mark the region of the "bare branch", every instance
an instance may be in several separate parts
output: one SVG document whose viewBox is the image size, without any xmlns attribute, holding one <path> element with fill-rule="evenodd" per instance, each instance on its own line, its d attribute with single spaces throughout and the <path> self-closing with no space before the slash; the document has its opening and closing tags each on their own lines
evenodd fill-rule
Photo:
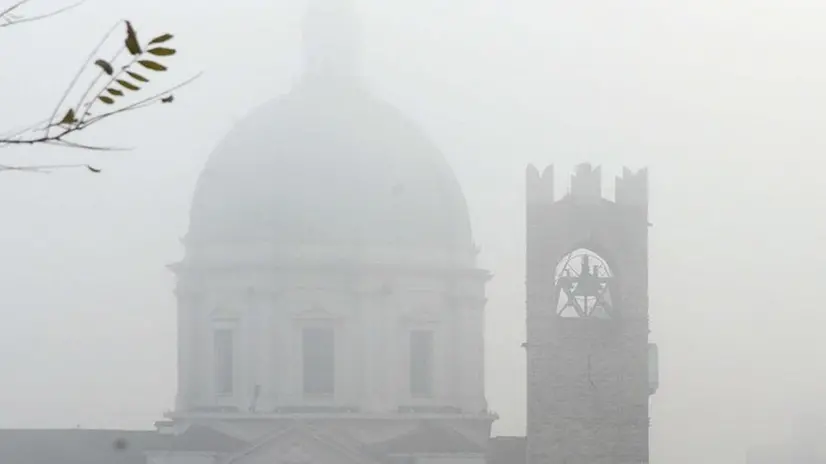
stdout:
<svg viewBox="0 0 826 464">
<path fill-rule="evenodd" d="M 55 107 L 49 120 L 49 124 L 46 129 L 47 135 L 52 123 L 54 122 L 61 107 L 76 84 L 83 72 L 90 64 L 94 58 L 121 22 L 118 22 L 107 32 L 92 52 L 87 57 L 83 64 L 79 69 L 64 92 L 61 98 Z M 87 96 L 90 90 L 98 81 L 103 74 L 102 70 L 86 90 L 75 108 L 75 113 L 79 113 L 80 106 Z"/>
<path fill-rule="evenodd" d="M 94 117 L 88 120 L 87 124 L 91 124 L 99 121 L 103 119 L 108 118 L 117 114 L 142 108 L 155 103 L 167 103 L 163 100 L 171 95 L 171 93 L 191 83 L 200 77 L 204 73 L 200 72 L 194 76 L 170 88 L 127 106 L 99 116 Z"/>
<path fill-rule="evenodd" d="M 1 11 L 0 12 L 0 18 L 4 21 L 4 25 L 8 25 L 5 22 L 8 21 L 8 17 L 13 14 L 15 10 L 29 1 L 30 0 L 20 0 L 9 7 Z"/>
<path fill-rule="evenodd" d="M 28 0 L 19 0 L 19 1 L 0 13 L 0 28 L 7 27 L 24 23 L 36 21 L 49 18 L 68 11 L 77 7 L 86 2 L 86 0 L 82 0 L 70 5 L 50 12 L 34 16 L 19 16 L 12 13 L 21 6 L 30 1 Z"/>
<path fill-rule="evenodd" d="M 48 174 L 57 169 L 64 169 L 85 168 L 90 171 L 96 173 L 102 172 L 102 171 L 87 164 L 65 164 L 63 165 L 47 165 L 25 166 L 4 165 L 0 165 L 0 172 L 8 171 L 29 172 L 45 174 Z"/>
<path fill-rule="evenodd" d="M 169 33 L 158 35 L 142 45 L 131 22 L 124 20 L 114 25 L 91 52 L 69 83 L 51 113 L 49 118 L 27 127 L 0 136 L 0 148 L 24 145 L 45 145 L 96 151 L 121 151 L 130 149 L 82 143 L 72 140 L 72 136 L 116 115 L 145 108 L 156 103 L 165 104 L 173 102 L 174 97 L 172 93 L 199 78 L 200 73 L 178 84 L 150 96 L 128 104 L 131 95 L 139 94 L 157 76 L 168 70 L 165 58 L 177 54 L 176 50 L 167 45 L 174 36 Z M 12 6 L 0 11 L 0 27 L 47 18 L 79 6 L 84 0 L 50 13 L 37 16 L 24 17 L 17 14 L 18 9 L 31 0 L 18 0 Z M 85 168 L 93 172 L 101 171 L 87 164 L 45 165 L 16 165 L 0 164 L 0 172 L 14 171 L 48 173 L 56 169 Z M 100 52 L 119 24 L 126 24 L 125 38 L 117 53 L 108 60 L 99 57 Z M 66 110 L 64 106 L 80 80 L 84 71 L 91 67 L 97 70 L 95 77 L 84 90 L 79 100 Z M 116 63 L 126 49 L 129 56 L 125 64 Z"/>
<path fill-rule="evenodd" d="M 95 124 L 119 114 L 136 110 L 141 109 L 153 104 L 159 103 L 163 104 L 165 99 L 169 97 L 171 93 L 191 83 L 203 74 L 199 73 L 194 76 L 170 88 L 121 108 L 116 109 L 106 113 L 92 117 L 75 125 L 68 127 L 63 127 L 61 131 L 53 135 L 47 134 L 37 137 L 27 138 L 16 138 L 0 139 L 0 147 L 7 145 L 29 145 L 42 144 L 54 142 L 71 143 L 76 148 L 80 148 L 84 145 L 73 142 L 68 142 L 65 138 L 70 135 L 86 129 Z M 89 147 L 90 149 L 101 150 L 121 150 L 121 149 L 98 147 Z M 62 127 L 57 125 L 54 127 Z"/>
</svg>

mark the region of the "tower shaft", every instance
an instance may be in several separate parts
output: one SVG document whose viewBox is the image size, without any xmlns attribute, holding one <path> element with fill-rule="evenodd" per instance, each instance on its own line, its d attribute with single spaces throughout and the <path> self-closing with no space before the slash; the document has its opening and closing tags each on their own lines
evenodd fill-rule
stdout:
<svg viewBox="0 0 826 464">
<path fill-rule="evenodd" d="M 600 170 L 583 164 L 572 178 L 570 194 L 559 200 L 554 199 L 553 169 L 549 167 L 541 177 L 533 167 L 528 171 L 527 238 L 527 331 L 528 403 L 527 445 L 528 464 L 638 464 L 648 461 L 649 398 L 647 264 L 648 231 L 647 208 L 647 174 L 626 172 L 617 182 L 616 202 L 602 198 Z"/>
</svg>

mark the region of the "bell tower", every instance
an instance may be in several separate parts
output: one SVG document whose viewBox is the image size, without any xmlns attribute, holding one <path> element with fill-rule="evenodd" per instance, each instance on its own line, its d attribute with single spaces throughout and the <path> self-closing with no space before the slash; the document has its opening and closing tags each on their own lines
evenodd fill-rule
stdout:
<svg viewBox="0 0 826 464">
<path fill-rule="evenodd" d="M 526 345 L 528 379 L 527 464 L 636 464 L 648 462 L 649 398 L 657 385 L 648 359 L 657 352 L 649 346 L 648 289 L 648 182 L 646 169 L 635 173 L 627 169 L 616 180 L 616 192 L 614 201 L 602 198 L 601 168 L 582 163 L 572 176 L 568 194 L 557 200 L 554 195 L 554 171 L 551 165 L 541 174 L 531 165 L 527 173 L 527 340 Z"/>
</svg>

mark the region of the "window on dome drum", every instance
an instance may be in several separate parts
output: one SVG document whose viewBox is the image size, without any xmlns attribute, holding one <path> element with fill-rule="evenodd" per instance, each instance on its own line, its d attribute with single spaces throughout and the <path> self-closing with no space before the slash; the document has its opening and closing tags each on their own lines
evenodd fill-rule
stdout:
<svg viewBox="0 0 826 464">
<path fill-rule="evenodd" d="M 425 398 L 432 396 L 433 370 L 433 332 L 428 330 L 413 330 L 410 335 L 410 359 L 409 366 L 410 392 L 412 397 Z"/>
<path fill-rule="evenodd" d="M 333 396 L 335 389 L 335 334 L 333 328 L 317 327 L 303 329 L 303 390 L 306 395 L 317 396 Z"/>
<path fill-rule="evenodd" d="M 214 381 L 215 393 L 218 395 L 230 395 L 233 393 L 234 353 L 234 334 L 232 329 L 219 329 L 214 332 L 213 348 L 214 352 Z"/>
</svg>

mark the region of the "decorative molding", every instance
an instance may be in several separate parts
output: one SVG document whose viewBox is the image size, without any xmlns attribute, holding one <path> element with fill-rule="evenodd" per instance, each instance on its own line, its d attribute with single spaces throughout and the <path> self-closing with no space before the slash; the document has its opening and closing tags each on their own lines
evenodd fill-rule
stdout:
<svg viewBox="0 0 826 464">
<path fill-rule="evenodd" d="M 420 309 L 414 309 L 406 311 L 400 316 L 400 322 L 404 325 L 437 324 L 442 323 L 442 318 L 439 313 L 430 308 L 422 310 Z"/>
<path fill-rule="evenodd" d="M 449 308 L 454 309 L 469 309 L 473 310 L 478 309 L 484 309 L 488 301 L 488 298 L 481 296 L 473 296 L 465 294 L 449 294 L 444 294 L 444 299 Z"/>
<path fill-rule="evenodd" d="M 217 321 L 236 321 L 241 319 L 241 313 L 234 309 L 228 309 L 224 306 L 219 306 L 210 313 L 212 320 Z"/>
<path fill-rule="evenodd" d="M 314 304 L 307 308 L 293 312 L 293 319 L 300 321 L 338 321 L 344 318 L 344 315 L 330 312 L 325 308 L 318 304 Z"/>
</svg>

